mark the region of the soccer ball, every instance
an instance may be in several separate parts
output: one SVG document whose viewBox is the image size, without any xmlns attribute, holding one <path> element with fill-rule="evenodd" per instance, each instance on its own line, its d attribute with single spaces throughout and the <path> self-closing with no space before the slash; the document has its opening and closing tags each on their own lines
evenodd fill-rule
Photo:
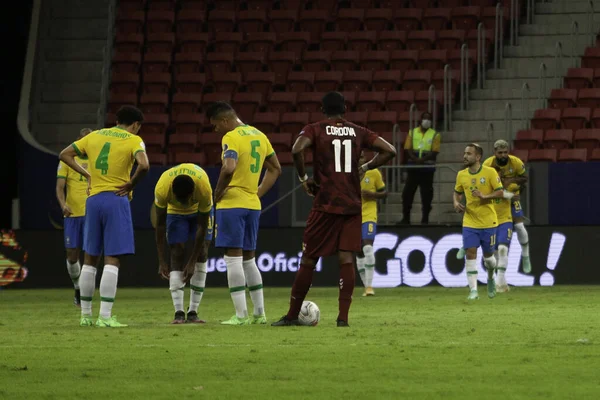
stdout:
<svg viewBox="0 0 600 400">
<path fill-rule="evenodd" d="M 316 326 L 320 319 L 320 311 L 318 307 L 314 302 L 308 301 L 304 301 L 301 308 L 298 318 L 301 325 L 310 326 Z"/>
</svg>

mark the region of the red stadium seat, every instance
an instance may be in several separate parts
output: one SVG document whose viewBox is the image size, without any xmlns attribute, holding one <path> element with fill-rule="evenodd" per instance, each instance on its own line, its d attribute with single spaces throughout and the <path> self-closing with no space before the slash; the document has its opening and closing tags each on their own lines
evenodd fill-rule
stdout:
<svg viewBox="0 0 600 400">
<path fill-rule="evenodd" d="M 422 20 L 422 26 L 424 30 L 431 30 L 440 31 L 448 28 L 451 16 L 451 8 L 427 8 L 424 12 Z"/>
<path fill-rule="evenodd" d="M 147 53 L 144 58 L 144 61 L 142 67 L 144 74 L 151 73 L 168 73 L 171 63 L 171 53 Z"/>
<path fill-rule="evenodd" d="M 330 19 L 330 12 L 327 10 L 312 9 L 314 10 L 302 10 L 299 17 L 298 21 L 298 25 L 301 31 L 310 32 L 313 41 L 317 41 L 320 36 L 325 29 L 326 25 Z"/>
<path fill-rule="evenodd" d="M 291 165 L 295 162 L 293 162 L 293 157 L 291 153 L 292 152 L 280 152 L 276 154 L 281 165 Z"/>
<path fill-rule="evenodd" d="M 328 11 L 326 12 L 331 13 L 336 9 L 336 5 L 338 2 L 338 0 L 320 0 L 318 1 L 312 2 L 312 9 L 318 9 Z M 305 2 L 301 2 L 301 4 L 306 2 L 304 1 Z"/>
<path fill-rule="evenodd" d="M 362 126 L 366 126 L 368 121 L 368 112 L 347 112 L 344 116 L 345 119 L 358 125 Z"/>
<path fill-rule="evenodd" d="M 511 152 L 512 155 L 518 158 L 525 163 L 529 162 L 528 161 L 529 150 L 513 149 Z"/>
<path fill-rule="evenodd" d="M 209 163 L 208 164 L 206 157 L 204 153 L 189 152 L 187 153 L 173 153 L 169 155 L 169 159 L 171 164 L 192 163 L 202 166 L 209 165 L 214 165 Z"/>
<path fill-rule="evenodd" d="M 377 41 L 377 31 L 349 31 L 347 42 L 348 50 L 363 52 L 371 50 L 375 45 Z"/>
<path fill-rule="evenodd" d="M 323 32 L 318 42 L 321 51 L 328 51 L 332 52 L 335 51 L 344 50 L 346 45 L 348 34 L 347 32 Z"/>
<path fill-rule="evenodd" d="M 139 68 L 141 64 L 141 57 L 140 53 L 128 52 L 118 52 L 113 55 L 112 61 L 112 71 L 117 73 L 124 74 L 134 74 L 139 72 Z"/>
<path fill-rule="evenodd" d="M 158 94 L 143 94 L 140 98 L 139 104 L 139 108 L 145 113 L 167 113 L 168 111 L 169 99 L 167 93 L 162 93 Z"/>
<path fill-rule="evenodd" d="M 110 113 L 110 112 L 106 114 L 105 123 L 105 127 L 114 127 L 116 124 L 116 116 L 114 113 Z"/>
<path fill-rule="evenodd" d="M 351 32 L 355 32 L 360 30 L 362 26 L 364 18 L 365 11 L 362 9 L 348 8 L 344 8 L 339 10 L 337 16 L 335 20 L 336 26 L 337 31 Z"/>
<path fill-rule="evenodd" d="M 340 92 L 344 98 L 347 111 L 351 111 L 355 109 L 356 102 L 357 98 L 357 92 L 352 90 L 349 91 L 347 90 Z"/>
<path fill-rule="evenodd" d="M 337 91 L 341 85 L 343 80 L 343 72 L 339 71 L 325 71 L 321 72 L 317 72 L 315 75 L 315 79 L 314 84 L 315 90 L 322 92 Z"/>
<path fill-rule="evenodd" d="M 143 45 L 144 40 L 144 36 L 138 33 L 126 34 L 121 33 L 117 32 L 115 40 L 114 48 L 115 52 L 132 53 L 137 53 L 141 52 Z"/>
<path fill-rule="evenodd" d="M 401 132 L 408 132 L 410 128 L 410 113 L 409 111 L 405 111 L 398 114 L 398 125 Z M 421 117 L 422 111 L 416 110 L 417 111 L 413 113 L 413 124 L 414 122 L 415 121 L 419 121 Z"/>
<path fill-rule="evenodd" d="M 592 115 L 590 119 L 590 124 L 592 128 L 600 128 L 600 109 L 594 109 Z"/>
<path fill-rule="evenodd" d="M 116 29 L 118 33 L 127 34 L 142 33 L 145 20 L 145 13 L 142 11 L 138 11 L 128 12 L 123 10 L 119 10 L 116 17 Z"/>
<path fill-rule="evenodd" d="M 175 132 L 178 134 L 200 134 L 203 130 L 205 125 L 209 125 L 204 114 L 195 114 L 178 114 L 175 123 Z"/>
<path fill-rule="evenodd" d="M 223 101 L 229 103 L 231 103 L 232 98 L 232 94 L 231 93 L 221 92 L 217 92 L 213 93 L 207 93 L 203 95 L 202 102 L 202 110 L 206 110 L 207 106 L 211 104 L 219 101 Z"/>
<path fill-rule="evenodd" d="M 331 62 L 331 69 L 339 71 L 349 71 L 356 70 L 357 68 L 360 53 L 355 51 L 337 51 L 332 53 Z"/>
<path fill-rule="evenodd" d="M 275 82 L 275 74 L 270 72 L 249 72 L 246 79 L 246 83 L 247 91 L 261 93 L 264 99 L 268 97 L 266 96 L 270 93 Z"/>
<path fill-rule="evenodd" d="M 295 113 L 282 113 L 280 121 L 280 130 L 283 132 L 300 132 L 304 126 L 308 124 L 309 120 L 309 113 L 303 112 L 297 112 Z"/>
<path fill-rule="evenodd" d="M 373 90 L 378 91 L 391 91 L 398 90 L 402 82 L 402 71 L 398 70 L 389 70 L 387 71 L 375 71 L 373 77 L 372 84 Z"/>
<path fill-rule="evenodd" d="M 198 112 L 201 102 L 201 96 L 199 92 L 197 93 L 174 93 L 171 103 L 171 110 L 173 119 L 177 120 L 177 116 L 180 114 L 190 114 Z"/>
<path fill-rule="evenodd" d="M 295 26 L 298 15 L 298 9 L 293 10 L 291 9 L 282 9 L 280 10 L 271 10 L 269 14 L 269 24 L 272 31 L 278 33 L 290 32 L 294 31 Z"/>
<path fill-rule="evenodd" d="M 197 94 L 201 94 L 206 81 L 206 77 L 205 74 L 197 73 L 192 73 L 190 74 L 177 74 L 175 78 L 176 90 L 179 93 L 193 93 Z"/>
<path fill-rule="evenodd" d="M 247 3 L 248 10 L 257 10 L 266 11 L 270 10 L 270 9 L 272 5 L 272 1 L 270 0 L 248 0 Z"/>
<path fill-rule="evenodd" d="M 468 3 L 468 0 L 467 1 L 461 0 L 438 0 L 438 6 L 441 7 L 459 7 L 463 6 Z"/>
<path fill-rule="evenodd" d="M 150 1 L 149 2 L 148 9 L 154 11 L 173 11 L 175 10 L 176 0 L 152 0 Z"/>
<path fill-rule="evenodd" d="M 575 108 L 566 108 L 562 111 L 561 126 L 564 129 L 570 129 L 574 130 L 586 128 L 588 126 L 591 116 L 591 110 L 588 108 L 579 107 Z"/>
<path fill-rule="evenodd" d="M 313 90 L 314 78 L 314 72 L 309 72 L 291 71 L 287 77 L 286 86 L 286 90 L 290 92 L 294 92 L 299 93 L 311 91 Z"/>
<path fill-rule="evenodd" d="M 274 92 L 270 94 L 269 99 L 267 103 L 267 109 L 273 112 L 277 112 L 281 113 L 286 112 L 292 112 L 296 107 L 297 99 L 299 95 L 296 93 L 278 92 Z"/>
<path fill-rule="evenodd" d="M 419 8 L 423 9 L 430 8 L 435 6 L 435 0 L 408 0 L 408 5 L 411 7 Z"/>
<path fill-rule="evenodd" d="M 244 92 L 240 93 L 236 93 L 233 97 L 232 104 L 236 111 L 243 121 L 251 121 L 255 113 L 257 113 L 262 105 L 263 99 L 262 93 L 253 93 Z"/>
<path fill-rule="evenodd" d="M 386 92 L 359 91 L 356 106 L 356 111 L 381 111 L 384 109 L 386 101 Z"/>
<path fill-rule="evenodd" d="M 382 31 L 379 36 L 377 44 L 377 49 L 387 51 L 399 50 L 404 49 L 406 45 L 407 35 L 406 31 Z"/>
<path fill-rule="evenodd" d="M 171 83 L 171 78 L 172 78 L 170 73 L 149 73 L 143 75 L 142 93 L 167 93 L 170 91 Z"/>
<path fill-rule="evenodd" d="M 577 103 L 577 89 L 553 89 L 551 92 L 550 97 L 548 102 L 550 107 L 553 108 L 562 109 L 570 107 L 576 107 Z"/>
<path fill-rule="evenodd" d="M 163 134 L 152 134 L 144 132 L 143 136 L 144 144 L 148 153 L 163 153 L 165 146 L 165 140 L 166 136 Z"/>
<path fill-rule="evenodd" d="M 215 36 L 213 43 L 215 52 L 222 53 L 231 53 L 235 54 L 241 48 L 243 40 L 243 34 L 240 32 L 218 32 Z"/>
<path fill-rule="evenodd" d="M 359 8 L 363 9 L 374 8 L 375 6 L 375 1 L 373 0 L 352 0 L 351 3 L 351 7 L 354 8 Z"/>
<path fill-rule="evenodd" d="M 372 81 L 372 71 L 345 71 L 343 79 L 343 90 L 356 91 L 368 91 Z"/>
<path fill-rule="evenodd" d="M 296 59 L 301 59 L 304 51 L 308 48 L 311 41 L 311 36 L 309 32 L 286 32 L 278 34 L 278 41 L 280 46 L 283 51 L 294 52 Z"/>
<path fill-rule="evenodd" d="M 182 34 L 189 34 L 194 33 L 198 34 L 202 33 L 204 24 L 206 20 L 206 14 L 205 10 L 200 10 L 195 9 L 191 10 L 182 10 L 178 13 L 176 21 L 176 29 L 178 36 Z"/>
<path fill-rule="evenodd" d="M 386 104 L 386 108 L 391 111 L 395 111 L 401 113 L 409 110 L 411 105 L 415 102 L 415 93 L 412 91 L 390 91 L 387 95 Z"/>
<path fill-rule="evenodd" d="M 193 152 L 196 147 L 198 135 L 194 134 L 187 134 L 177 133 L 169 136 L 169 154 L 180 153 L 189 153 Z"/>
<path fill-rule="evenodd" d="M 231 13 L 230 11 L 215 9 L 208 14 L 207 25 L 209 31 L 215 34 L 221 32 L 233 32 L 235 27 L 236 22 L 235 17 L 235 13 Z"/>
<path fill-rule="evenodd" d="M 600 148 L 600 129 L 580 129 L 575 132 L 574 137 L 573 143 L 575 148 L 584 148 L 588 150 L 588 154 L 591 155 L 592 150 L 596 148 Z"/>
<path fill-rule="evenodd" d="M 331 58 L 331 51 L 308 51 L 304 53 L 303 58 L 301 65 L 303 70 L 309 72 L 316 72 L 327 71 L 329 67 Z"/>
<path fill-rule="evenodd" d="M 433 30 L 426 30 L 422 31 L 410 31 L 407 38 L 406 47 L 413 50 L 427 50 L 433 48 L 437 38 L 437 32 Z"/>
<path fill-rule="evenodd" d="M 148 114 L 144 116 L 143 129 L 143 133 L 154 134 L 165 134 L 167 129 L 169 125 L 169 114 Z"/>
<path fill-rule="evenodd" d="M 544 148 L 556 149 L 559 150 L 572 147 L 573 139 L 573 131 L 569 129 L 562 129 L 558 130 L 547 130 L 544 136 Z"/>
<path fill-rule="evenodd" d="M 107 107 L 109 112 L 114 114 L 118 111 L 120 107 L 127 105 L 137 105 L 137 94 L 133 93 L 112 93 L 111 91 Z"/>
<path fill-rule="evenodd" d="M 275 133 L 268 136 L 270 142 L 273 148 L 277 152 L 286 152 L 291 151 L 292 143 L 292 137 L 293 137 L 292 133 Z"/>
<path fill-rule="evenodd" d="M 171 31 L 166 33 L 152 33 L 147 35 L 146 40 L 146 53 L 172 53 L 175 46 L 175 35 Z"/>
<path fill-rule="evenodd" d="M 405 71 L 411 70 L 416 68 L 418 60 L 419 52 L 415 50 L 396 50 L 391 52 L 390 59 L 390 69 L 396 70 Z"/>
<path fill-rule="evenodd" d="M 213 77 L 215 73 L 230 72 L 232 71 L 233 62 L 234 58 L 233 54 L 228 52 L 221 53 L 207 53 L 205 67 Z"/>
<path fill-rule="evenodd" d="M 579 107 L 600 108 L 600 88 L 584 88 L 579 90 L 578 94 L 577 103 Z"/>
<path fill-rule="evenodd" d="M 246 11 L 240 11 L 237 16 L 238 30 L 240 32 L 248 33 L 251 32 L 262 32 L 267 21 L 266 11 L 262 10 L 248 10 Z"/>
<path fill-rule="evenodd" d="M 178 34 L 177 39 L 180 51 L 184 53 L 197 53 L 204 54 L 206 50 L 209 41 L 207 33 L 190 32 L 192 33 L 186 33 Z"/>
<path fill-rule="evenodd" d="M 443 95 L 439 92 L 443 91 L 444 85 L 444 69 L 440 69 L 433 72 L 432 76 L 432 80 L 431 82 L 435 87 L 438 92 L 438 99 Z M 455 97 L 459 86 L 460 71 L 451 71 L 450 84 L 451 82 L 451 94 L 453 98 Z"/>
<path fill-rule="evenodd" d="M 520 150 L 527 150 L 540 148 L 542 144 L 543 140 L 544 131 L 541 129 L 534 129 L 530 130 L 521 130 L 517 132 L 514 142 L 514 148 Z"/>
<path fill-rule="evenodd" d="M 370 7 L 364 7 L 366 10 L 365 14 L 364 23 L 365 30 L 380 32 L 386 31 L 390 27 L 392 19 L 393 11 L 389 9 L 380 8 L 378 9 Z"/>
<path fill-rule="evenodd" d="M 563 149 L 559 151 L 558 160 L 560 162 L 583 162 L 587 161 L 587 149 Z"/>
<path fill-rule="evenodd" d="M 421 50 L 419 53 L 419 59 L 418 66 L 419 64 L 419 69 L 428 70 L 432 72 L 439 69 L 443 69 L 447 62 L 447 50 Z"/>
<path fill-rule="evenodd" d="M 137 93 L 140 79 L 139 74 L 125 74 L 113 73 L 111 78 L 110 89 L 111 93 Z"/>
<path fill-rule="evenodd" d="M 236 55 L 235 62 L 236 68 L 238 72 L 241 72 L 243 77 L 247 80 L 250 73 L 261 72 L 263 67 L 266 62 L 266 54 L 263 52 L 241 52 Z"/>
<path fill-rule="evenodd" d="M 529 151 L 528 159 L 529 157 L 529 162 L 539 161 L 552 162 L 557 162 L 557 149 L 533 149 Z"/>
<path fill-rule="evenodd" d="M 284 85 L 288 74 L 292 69 L 296 62 L 296 55 L 292 52 L 281 51 L 279 52 L 272 52 L 269 56 L 268 64 L 271 71 L 275 73 L 275 83 L 277 84 Z"/>
<path fill-rule="evenodd" d="M 594 77 L 594 70 L 591 68 L 569 68 L 566 75 L 564 79 L 564 84 L 565 88 L 576 89 L 588 88 L 592 86 L 592 82 Z"/>
<path fill-rule="evenodd" d="M 226 72 L 220 73 L 218 72 L 213 74 L 212 84 L 216 92 L 233 93 L 237 91 L 240 86 L 242 82 L 242 77 L 241 73 L 237 72 L 230 73 Z"/>
<path fill-rule="evenodd" d="M 434 111 L 428 109 L 430 101 L 430 93 L 429 90 L 423 90 L 415 93 L 415 104 L 417 105 L 417 109 L 424 111 L 426 110 L 432 112 Z M 434 97 L 431 101 L 436 103 L 438 112 L 437 114 L 438 118 L 441 118 L 443 103 L 442 104 L 443 98 L 443 93 L 440 89 L 434 93 Z"/>
<path fill-rule="evenodd" d="M 587 47 L 582 58 L 581 66 L 584 68 L 600 68 L 600 47 Z"/>
<path fill-rule="evenodd" d="M 256 113 L 252 120 L 252 126 L 265 133 L 277 132 L 279 127 L 280 114 L 276 112 L 268 112 L 266 113 Z"/>
<path fill-rule="evenodd" d="M 394 8 L 393 15 L 393 21 L 395 26 L 397 30 L 411 32 L 419 29 L 420 24 L 423 17 L 423 10 L 415 8 Z"/>
<path fill-rule="evenodd" d="M 136 11 L 143 11 L 147 1 L 145 0 L 121 0 L 118 5 L 118 10 L 121 11 L 133 12 Z"/>
<path fill-rule="evenodd" d="M 277 41 L 277 37 L 275 33 L 271 32 L 254 32 L 246 34 L 246 50 L 252 52 L 257 52 L 268 53 L 274 49 Z"/>
<path fill-rule="evenodd" d="M 438 36 L 436 44 L 437 49 L 448 49 L 446 50 L 455 49 L 459 49 L 465 41 L 466 35 L 466 31 L 462 30 L 443 30 L 438 32 Z"/>
<path fill-rule="evenodd" d="M 532 128 L 545 130 L 550 129 L 556 129 L 559 124 L 561 114 L 561 110 L 555 109 L 539 109 L 534 112 L 534 117 L 531 121 Z"/>
<path fill-rule="evenodd" d="M 173 63 L 176 74 L 183 74 L 198 73 L 202 71 L 202 58 L 201 54 L 190 52 L 184 53 L 176 53 L 175 58 Z"/>
<path fill-rule="evenodd" d="M 325 118 L 324 114 L 320 111 L 315 111 L 317 112 L 310 112 L 309 119 L 309 123 L 311 124 L 316 123 L 321 121 Z"/>
<path fill-rule="evenodd" d="M 431 82 L 431 71 L 425 70 L 410 70 L 405 72 L 403 79 L 403 89 L 406 90 L 418 91 L 423 90 L 428 90 Z"/>
<path fill-rule="evenodd" d="M 148 152 L 147 156 L 151 165 L 160 165 L 162 166 L 167 165 L 167 155 L 165 154 L 152 152 Z"/>
<path fill-rule="evenodd" d="M 297 108 L 296 106 L 298 112 L 319 112 L 321 108 L 322 99 L 326 92 L 308 92 L 306 93 L 298 93 L 297 104 Z"/>
<path fill-rule="evenodd" d="M 593 69 L 594 73 L 592 82 L 592 86 L 595 88 L 599 88 L 600 86 L 600 68 L 595 68 Z"/>
<path fill-rule="evenodd" d="M 167 33 L 172 31 L 175 19 L 175 15 L 173 11 L 168 11 L 161 10 L 157 11 L 148 11 L 146 18 L 146 29 L 148 34 L 157 33 Z"/>
<path fill-rule="evenodd" d="M 481 7 L 477 6 L 469 6 L 467 7 L 457 7 L 452 9 L 452 28 L 457 29 L 471 30 L 477 28 L 477 25 L 481 17 Z"/>
<path fill-rule="evenodd" d="M 592 161 L 600 161 L 600 148 L 595 148 L 597 149 L 593 149 L 592 153 L 589 160 Z"/>
<path fill-rule="evenodd" d="M 396 123 L 398 117 L 396 111 L 373 111 L 369 113 L 369 119 L 367 125 L 368 128 L 376 132 L 383 132 L 392 131 L 393 127 Z"/>
<path fill-rule="evenodd" d="M 364 71 L 375 71 L 386 70 L 389 62 L 390 53 L 387 51 L 367 51 L 361 54 L 361 58 L 360 69 Z"/>
<path fill-rule="evenodd" d="M 448 57 L 447 61 L 449 65 L 450 65 L 454 75 L 460 76 L 461 64 L 461 49 L 453 49 L 448 51 Z M 468 54 L 465 54 L 467 61 L 469 65 L 468 71 L 469 75 L 469 81 L 473 81 L 475 68 L 476 53 L 470 50 L 469 49 Z"/>
</svg>

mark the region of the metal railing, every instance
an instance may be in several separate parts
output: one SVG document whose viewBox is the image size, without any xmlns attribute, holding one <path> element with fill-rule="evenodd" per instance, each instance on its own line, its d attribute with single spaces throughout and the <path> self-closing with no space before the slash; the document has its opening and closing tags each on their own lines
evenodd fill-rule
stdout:
<svg viewBox="0 0 600 400">
<path fill-rule="evenodd" d="M 518 42 L 519 29 L 519 25 L 520 7 L 519 0 L 511 0 L 510 13 L 510 30 L 511 28 L 510 35 L 510 46 L 516 46 Z"/>
<path fill-rule="evenodd" d="M 503 54 L 504 26 L 504 9 L 501 2 L 496 5 L 495 24 L 494 51 L 494 68 L 498 69 L 502 67 Z"/>
<path fill-rule="evenodd" d="M 437 94 L 436 90 L 435 85 L 431 84 L 429 87 L 428 92 L 428 112 L 432 115 L 433 119 L 432 124 L 433 128 L 436 129 L 437 113 Z"/>
<path fill-rule="evenodd" d="M 466 43 L 461 46 L 461 78 L 460 82 L 461 104 L 461 110 L 464 111 L 469 108 L 469 59 L 469 49 Z"/>
<path fill-rule="evenodd" d="M 538 100 L 539 108 L 546 108 L 547 101 L 546 96 L 546 76 L 547 68 L 544 62 L 541 62 L 539 69 L 539 75 L 538 79 L 539 85 Z"/>
<path fill-rule="evenodd" d="M 103 48 L 103 65 L 101 73 L 102 77 L 102 81 L 100 91 L 99 105 L 97 111 L 97 119 L 96 123 L 98 129 L 104 128 L 105 123 L 107 106 L 111 71 L 111 64 L 113 49 L 113 45 L 115 34 L 116 6 L 116 0 L 110 0 L 108 6 L 108 15 L 107 38 L 105 46 Z"/>
<path fill-rule="evenodd" d="M 485 42 L 486 36 L 485 27 L 483 23 L 479 23 L 477 30 L 477 55 L 476 53 L 477 61 L 477 86 L 479 89 L 483 89 L 483 84 L 485 81 L 485 67 L 486 53 L 485 55 L 486 46 Z"/>
<path fill-rule="evenodd" d="M 571 52 L 570 56 L 571 60 L 571 67 L 578 67 L 578 63 L 579 57 L 577 51 L 579 44 L 579 25 L 576 21 L 572 21 L 571 32 L 570 36 L 571 40 Z"/>
<path fill-rule="evenodd" d="M 417 110 L 417 105 L 414 103 L 410 105 L 409 112 L 409 128 L 408 132 L 411 132 L 416 126 L 416 118 L 415 113 Z"/>
<path fill-rule="evenodd" d="M 554 75 L 554 87 L 563 88 L 562 81 L 563 83 L 562 76 L 561 77 L 563 63 L 562 58 L 563 58 L 562 47 L 562 43 L 558 40 L 555 45 L 555 53 L 554 62 L 555 66 Z M 559 67 L 561 72 L 559 74 Z"/>
<path fill-rule="evenodd" d="M 486 127 L 486 135 L 489 148 L 488 149 L 488 154 L 492 154 L 493 153 L 494 133 L 494 127 L 492 121 L 491 123 L 490 121 Z"/>
<path fill-rule="evenodd" d="M 591 46 L 595 45 L 594 44 L 597 33 L 595 29 L 594 28 L 594 13 L 595 15 L 594 5 L 592 0 L 589 0 L 588 5 L 589 3 L 588 24 L 588 31 L 590 43 Z"/>
<path fill-rule="evenodd" d="M 526 23 L 529 24 L 533 24 L 534 10 L 535 4 L 535 0 L 527 0 L 526 15 Z"/>
<path fill-rule="evenodd" d="M 446 132 L 452 130 L 452 70 L 450 64 L 446 64 L 444 68 L 444 80 L 443 93 L 444 97 L 443 102 L 444 126 L 444 131 Z"/>
<path fill-rule="evenodd" d="M 529 129 L 530 125 L 529 110 L 529 96 L 525 97 L 525 92 L 530 93 L 530 85 L 526 82 L 522 84 L 521 93 L 521 129 Z"/>
<path fill-rule="evenodd" d="M 504 119 L 504 123 L 505 127 L 504 137 L 511 142 L 512 142 L 513 138 L 512 123 L 513 116 L 512 118 L 512 106 L 510 102 L 505 103 Z"/>
</svg>

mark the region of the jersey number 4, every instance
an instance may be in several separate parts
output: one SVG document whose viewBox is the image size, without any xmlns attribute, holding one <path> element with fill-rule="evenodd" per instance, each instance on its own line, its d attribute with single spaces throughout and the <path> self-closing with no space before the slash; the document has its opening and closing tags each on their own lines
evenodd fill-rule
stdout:
<svg viewBox="0 0 600 400">
<path fill-rule="evenodd" d="M 352 140 L 348 139 L 341 141 L 340 139 L 336 139 L 332 141 L 334 149 L 335 167 L 335 172 L 342 172 L 342 159 L 341 150 L 344 146 L 344 158 L 343 165 L 344 163 L 343 173 L 351 173 L 352 159 Z"/>
<path fill-rule="evenodd" d="M 95 164 L 95 168 L 101 170 L 101 174 L 106 175 L 108 171 L 109 166 L 108 161 L 108 159 L 111 147 L 111 143 L 110 142 L 106 142 L 102 148 L 98 156 Z"/>
</svg>

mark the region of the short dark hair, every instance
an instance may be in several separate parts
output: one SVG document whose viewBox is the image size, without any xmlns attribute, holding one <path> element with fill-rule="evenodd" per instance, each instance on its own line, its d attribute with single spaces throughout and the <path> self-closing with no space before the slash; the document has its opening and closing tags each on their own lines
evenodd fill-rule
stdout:
<svg viewBox="0 0 600 400">
<path fill-rule="evenodd" d="M 333 92 L 326 93 L 322 99 L 322 112 L 328 116 L 343 114 L 345 113 L 345 100 L 343 95 L 339 92 L 333 91 Z"/>
<path fill-rule="evenodd" d="M 473 147 L 475 150 L 476 154 L 481 155 L 479 156 L 483 157 L 483 149 L 479 144 L 475 143 L 471 143 L 466 146 L 468 147 Z"/>
<path fill-rule="evenodd" d="M 425 116 L 426 115 L 430 117 L 431 118 L 433 117 L 431 113 L 427 111 L 426 111 L 422 113 L 421 116 L 421 120 L 423 120 Z"/>
<path fill-rule="evenodd" d="M 122 125 L 129 126 L 137 122 L 143 122 L 144 118 L 143 112 L 139 109 L 133 106 L 123 106 L 116 112 L 116 119 L 118 124 Z"/>
<path fill-rule="evenodd" d="M 186 175 L 179 175 L 173 180 L 172 187 L 173 192 L 177 200 L 181 201 L 185 200 L 193 193 L 194 189 L 194 181 L 190 176 Z"/>
<path fill-rule="evenodd" d="M 216 101 L 218 102 L 211 103 L 207 108 L 206 112 L 206 116 L 209 120 L 213 118 L 217 118 L 221 113 L 226 112 L 235 112 L 233 108 L 229 103 L 222 101 Z"/>
</svg>

